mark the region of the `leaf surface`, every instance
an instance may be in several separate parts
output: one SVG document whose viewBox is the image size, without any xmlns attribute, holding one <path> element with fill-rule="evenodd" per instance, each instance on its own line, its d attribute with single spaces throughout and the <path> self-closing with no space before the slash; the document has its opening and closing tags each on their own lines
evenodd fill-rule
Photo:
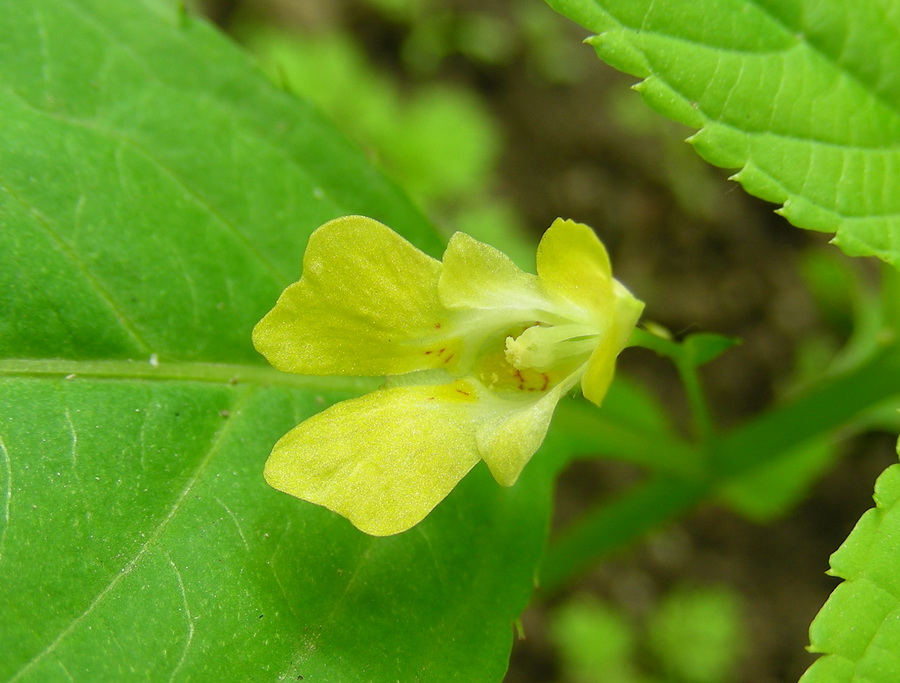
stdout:
<svg viewBox="0 0 900 683">
<path fill-rule="evenodd" d="M 900 5 L 889 0 L 866 0 L 849 4 L 840 0 L 671 0 L 546 0 L 555 9 L 597 34 L 588 40 L 602 59 L 616 68 L 644 79 L 636 88 L 651 108 L 699 131 L 689 139 L 701 156 L 717 166 L 740 169 L 734 176 L 749 193 L 784 206 L 779 212 L 798 227 L 836 233 L 835 242 L 849 255 L 874 255 L 900 268 L 900 159 Z"/>
<path fill-rule="evenodd" d="M 298 277 L 306 239 L 314 228 L 337 215 L 361 213 L 385 222 L 434 256 L 443 249 L 437 234 L 396 188 L 382 178 L 312 107 L 270 85 L 234 47 L 203 22 L 179 14 L 174 3 L 128 0 L 35 0 L 0 5 L 0 387 L 0 679 L 17 681 L 166 679 L 367 681 L 380 680 L 499 680 L 506 668 L 513 623 L 530 595 L 549 513 L 549 478 L 538 461 L 512 490 L 496 486 L 482 465 L 420 526 L 400 536 L 378 539 L 363 535 L 338 516 L 269 489 L 261 471 L 272 444 L 294 424 L 338 400 L 370 390 L 373 381 L 288 376 L 269 369 L 251 347 L 250 329 L 273 304 L 283 287 Z"/>
</svg>

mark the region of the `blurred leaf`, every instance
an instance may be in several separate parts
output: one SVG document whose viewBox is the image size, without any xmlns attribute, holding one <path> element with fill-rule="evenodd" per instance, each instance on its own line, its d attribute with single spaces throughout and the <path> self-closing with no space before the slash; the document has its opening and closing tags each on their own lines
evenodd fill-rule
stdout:
<svg viewBox="0 0 900 683">
<path fill-rule="evenodd" d="M 550 623 L 550 635 L 558 650 L 567 683 L 635 683 L 638 679 L 631 661 L 635 650 L 633 629 L 624 616 L 609 606 L 598 602 L 590 596 L 576 596 L 556 610 Z"/>
<path fill-rule="evenodd" d="M 875 486 L 875 507 L 864 514 L 845 542 L 831 557 L 831 574 L 846 579 L 834 591 L 810 626 L 810 651 L 826 655 L 816 661 L 801 679 L 802 683 L 837 683 L 845 681 L 900 681 L 900 651 L 896 645 L 900 640 L 900 520 L 900 465 L 892 465 L 880 476 Z"/>
<path fill-rule="evenodd" d="M 716 683 L 730 679 L 743 645 L 743 632 L 740 609 L 736 596 L 732 591 L 722 588 L 689 589 L 679 588 L 667 594 L 658 609 L 651 616 L 648 624 L 649 640 L 656 656 L 669 680 L 691 683 Z"/>
<path fill-rule="evenodd" d="M 724 588 L 693 589 L 677 586 L 664 596 L 654 610 L 634 624 L 620 611 L 589 596 L 576 596 L 564 603 L 551 615 L 550 634 L 559 652 L 566 683 L 649 683 L 653 681 L 676 681 L 686 683 L 716 683 L 730 679 L 743 647 L 743 630 L 741 609 L 735 592 Z M 645 633 L 651 659 L 638 666 L 636 638 Z"/>
<path fill-rule="evenodd" d="M 590 59 L 585 59 L 585 55 L 578 44 L 572 41 L 572 27 L 563 18 L 548 12 L 541 3 L 524 2 L 513 4 L 513 8 L 525 46 L 526 57 L 540 77 L 550 83 L 577 83 L 591 65 Z"/>
<path fill-rule="evenodd" d="M 423 201 L 446 201 L 464 194 L 479 191 L 487 184 L 499 148 L 499 137 L 492 120 L 480 101 L 467 90 L 446 85 L 432 85 L 402 92 L 399 83 L 369 64 L 361 50 L 344 35 L 311 36 L 300 40 L 290 35 L 266 30 L 245 30 L 243 39 L 276 80 L 283 79 L 291 89 L 317 103 L 352 137 L 371 151 L 382 166 L 416 197 Z"/>
<path fill-rule="evenodd" d="M 862 294 L 863 284 L 860 280 L 859 273 L 854 271 L 852 262 L 844 257 L 838 252 L 822 249 L 807 249 L 800 256 L 800 273 L 822 316 L 830 323 L 845 333 L 854 327 L 852 317 L 857 300 Z"/>
<path fill-rule="evenodd" d="M 654 394 L 634 381 L 629 380 L 627 376 L 619 375 L 612 384 L 603 404 L 603 411 L 607 417 L 612 418 L 624 425 L 632 426 L 647 433 L 654 433 L 669 440 L 675 437 L 668 415 Z"/>
<path fill-rule="evenodd" d="M 372 387 L 372 382 L 287 376 L 267 368 L 250 345 L 250 329 L 299 272 L 304 245 L 312 228 L 340 214 L 365 213 L 386 222 L 433 255 L 443 242 L 416 210 L 307 104 L 271 87 L 242 54 L 204 23 L 179 14 L 178 4 L 151 0 L 36 0 L 0 6 L 0 317 L 0 611 L 0 678 L 26 681 L 151 679 L 371 681 L 376 680 L 500 680 L 506 667 L 514 620 L 530 595 L 549 513 L 549 475 L 538 457 L 514 489 L 499 488 L 481 466 L 421 525 L 404 535 L 377 539 L 362 535 L 338 516 L 271 490 L 261 480 L 262 465 L 274 441 L 297 422 L 331 403 Z"/>
<path fill-rule="evenodd" d="M 761 523 L 770 521 L 784 514 L 805 496 L 811 485 L 837 458 L 837 450 L 831 438 L 818 438 L 785 453 L 778 458 L 741 475 L 724 486 L 721 493 L 728 505 L 748 518 Z"/>
<path fill-rule="evenodd" d="M 597 34 L 589 40 L 601 58 L 616 68 L 644 79 L 636 88 L 654 110 L 700 131 L 690 139 L 700 155 L 717 166 L 741 169 L 734 176 L 750 194 L 784 205 L 780 212 L 798 227 L 837 233 L 835 241 L 848 255 L 874 255 L 900 268 L 900 194 L 886 190 L 900 185 L 900 13 L 896 4 L 870 0 L 849 4 L 841 0 L 702 0 L 695 2 L 655 2 L 651 0 L 546 0 L 554 8 Z"/>
</svg>

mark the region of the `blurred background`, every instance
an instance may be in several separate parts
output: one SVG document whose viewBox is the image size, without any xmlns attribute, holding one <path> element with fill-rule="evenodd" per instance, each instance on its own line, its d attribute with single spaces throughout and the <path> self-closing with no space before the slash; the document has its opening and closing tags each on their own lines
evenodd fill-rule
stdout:
<svg viewBox="0 0 900 683">
<path fill-rule="evenodd" d="M 462 230 L 505 250 L 524 267 L 533 266 L 533 244 L 558 215 L 593 225 L 610 250 L 617 277 L 648 304 L 645 316 L 677 333 L 709 331 L 738 337 L 744 342 L 704 369 L 704 379 L 719 425 L 732 426 L 815 377 L 849 337 L 867 301 L 878 294 L 880 269 L 873 263 L 843 258 L 824 235 L 797 230 L 727 179 L 728 173 L 705 164 L 683 140 L 693 132 L 652 113 L 629 88 L 636 80 L 606 67 L 582 41 L 589 34 L 538 0 L 196 0 L 195 7 L 244 45 L 274 82 L 312 100 L 448 234 Z M 896 432 L 877 431 L 820 445 L 809 484 L 780 508 L 750 520 L 711 504 L 616 555 L 560 593 L 539 597 L 523 616 L 507 679 L 510 683 L 773 682 L 796 680 L 814 658 L 805 652 L 808 625 L 837 582 L 825 575 L 827 560 L 868 507 L 877 475 L 895 460 Z M 622 464 L 593 459 L 574 464 L 560 480 L 555 524 L 560 526 L 603 497 L 639 479 L 639 472 Z M 678 425 L 688 421 L 681 386 L 670 363 L 634 349 L 621 357 L 623 374 L 658 397 Z M 888 431 L 893 423 L 874 417 L 872 425 Z"/>
</svg>

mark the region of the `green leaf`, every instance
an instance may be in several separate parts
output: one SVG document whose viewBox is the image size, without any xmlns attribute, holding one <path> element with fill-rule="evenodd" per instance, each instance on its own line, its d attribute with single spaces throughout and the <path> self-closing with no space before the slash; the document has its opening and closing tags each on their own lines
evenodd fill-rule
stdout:
<svg viewBox="0 0 900 683">
<path fill-rule="evenodd" d="M 0 676 L 18 681 L 155 679 L 371 681 L 376 680 L 499 680 L 506 669 L 514 621 L 530 595 L 549 513 L 549 479 L 543 459 L 536 458 L 516 487 L 504 490 L 479 466 L 420 527 L 399 536 L 378 539 L 362 535 L 335 514 L 271 490 L 262 480 L 263 464 L 275 440 L 300 421 L 334 402 L 372 388 L 373 382 L 302 377 L 276 373 L 251 349 L 250 330 L 299 272 L 305 242 L 314 227 L 341 214 L 362 213 L 383 220 L 432 255 L 443 250 L 437 234 L 396 188 L 388 183 L 309 105 L 272 87 L 240 52 L 204 23 L 179 13 L 174 3 L 128 0 L 34 0 L 0 4 L 0 353 Z"/>
<path fill-rule="evenodd" d="M 900 635 L 900 465 L 893 465 L 880 476 L 875 487 L 875 507 L 864 514 L 845 542 L 831 557 L 831 574 L 846 579 L 834 591 L 810 627 L 810 651 L 826 654 L 814 663 L 801 679 L 802 683 L 852 681 L 887 681 L 900 680 L 900 652 L 896 646 Z"/>
<path fill-rule="evenodd" d="M 874 255 L 900 268 L 900 194 L 890 189 L 900 186 L 900 20 L 897 4 L 879 0 L 848 3 L 841 0 L 702 0 L 695 2 L 655 2 L 651 0 L 546 0 L 554 8 L 597 34 L 589 40 L 601 58 L 616 68 L 644 79 L 636 88 L 651 108 L 698 131 L 690 140 L 700 155 L 717 166 L 741 169 L 734 176 L 750 194 L 784 205 L 780 213 L 799 227 L 836 233 L 835 242 L 849 255 Z"/>
</svg>

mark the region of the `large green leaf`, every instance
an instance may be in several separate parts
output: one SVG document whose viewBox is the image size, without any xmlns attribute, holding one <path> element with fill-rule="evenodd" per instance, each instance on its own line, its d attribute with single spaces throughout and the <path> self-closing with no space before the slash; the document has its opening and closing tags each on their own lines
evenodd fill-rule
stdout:
<svg viewBox="0 0 900 683">
<path fill-rule="evenodd" d="M 734 177 L 752 194 L 785 205 L 780 211 L 796 226 L 837 233 L 835 241 L 850 255 L 876 255 L 900 268 L 900 138 L 900 5 L 888 0 L 698 0 L 547 0 L 551 6 L 597 34 L 589 40 L 600 57 L 616 68 L 644 79 L 637 87 L 651 108 L 700 131 L 689 140 L 703 157 L 717 166 L 741 169 Z"/>
<path fill-rule="evenodd" d="M 327 511 L 268 489 L 261 477 L 262 465 L 274 441 L 300 420 L 335 401 L 371 388 L 372 382 L 292 377 L 267 369 L 250 345 L 250 329 L 299 271 L 305 241 L 313 227 L 340 214 L 365 213 L 387 222 L 431 254 L 441 251 L 440 239 L 414 208 L 309 106 L 271 86 L 235 48 L 204 23 L 181 15 L 172 4 L 142 0 L 33 0 L 0 4 L 0 456 L 0 678 L 25 681 L 150 679 L 371 681 L 404 680 L 497 680 L 505 671 L 514 620 L 529 597 L 547 523 L 550 479 L 539 457 L 514 489 L 500 489 L 481 466 L 420 526 L 397 537 L 371 539 Z"/>
<path fill-rule="evenodd" d="M 893 465 L 880 476 L 875 487 L 876 507 L 865 513 L 842 546 L 831 557 L 831 573 L 846 580 L 835 589 L 810 627 L 810 651 L 826 654 L 815 662 L 800 680 L 804 683 L 831 683 L 839 681 L 870 681 L 875 682 L 900 680 L 900 651 L 896 645 L 900 640 L 900 465 Z"/>
</svg>

